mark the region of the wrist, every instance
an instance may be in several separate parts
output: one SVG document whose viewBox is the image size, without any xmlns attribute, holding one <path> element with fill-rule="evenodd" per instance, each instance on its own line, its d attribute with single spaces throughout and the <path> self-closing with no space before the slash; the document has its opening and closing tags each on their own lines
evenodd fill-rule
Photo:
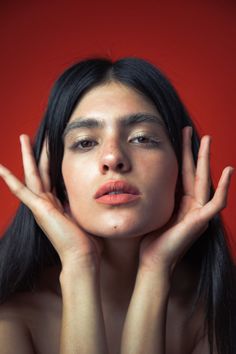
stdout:
<svg viewBox="0 0 236 354">
<path fill-rule="evenodd" d="M 62 270 L 67 269 L 99 269 L 100 264 L 99 259 L 97 254 L 95 253 L 80 254 L 80 252 L 75 251 L 77 252 L 66 252 L 61 258 Z"/>
<path fill-rule="evenodd" d="M 136 281 L 137 285 L 138 284 L 144 288 L 145 286 L 148 291 L 152 291 L 157 294 L 159 294 L 168 295 L 170 290 L 171 284 L 170 279 L 170 275 L 168 271 L 160 270 L 156 271 L 150 270 L 144 268 L 140 268 L 138 271 Z"/>
<path fill-rule="evenodd" d="M 82 260 L 84 261 L 71 259 L 63 263 L 62 262 L 62 267 L 60 275 L 60 282 L 61 284 L 68 281 L 73 280 L 71 281 L 76 281 L 77 279 L 94 278 L 98 277 L 99 273 L 99 268 L 92 258 L 85 258 Z"/>
</svg>

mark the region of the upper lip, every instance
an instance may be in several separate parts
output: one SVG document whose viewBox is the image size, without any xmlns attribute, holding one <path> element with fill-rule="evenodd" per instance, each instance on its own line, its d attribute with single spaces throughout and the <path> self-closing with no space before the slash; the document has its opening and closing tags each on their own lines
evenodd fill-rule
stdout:
<svg viewBox="0 0 236 354">
<path fill-rule="evenodd" d="M 121 180 L 112 180 L 107 182 L 101 186 L 99 188 L 96 192 L 94 196 L 95 199 L 100 197 L 105 194 L 107 194 L 110 192 L 121 190 L 125 193 L 133 194 L 136 195 L 140 194 L 138 188 L 125 181 Z"/>
</svg>

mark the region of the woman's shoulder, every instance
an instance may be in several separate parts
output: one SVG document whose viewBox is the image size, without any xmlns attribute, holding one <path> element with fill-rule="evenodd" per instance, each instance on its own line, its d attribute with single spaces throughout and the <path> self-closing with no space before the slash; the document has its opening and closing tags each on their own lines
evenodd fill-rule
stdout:
<svg viewBox="0 0 236 354">
<path fill-rule="evenodd" d="M 59 271 L 55 266 L 50 268 L 46 268 L 38 278 L 34 285 L 34 289 L 26 291 L 15 291 L 12 295 L 8 296 L 7 300 L 0 305 L 0 318 L 7 316 L 14 318 L 18 318 L 27 319 L 31 318 L 35 313 L 56 312 L 58 311 L 59 304 L 61 303 L 61 299 L 57 292 L 58 283 Z"/>
<path fill-rule="evenodd" d="M 6 301 L 0 305 L 0 325 L 1 331 L 0 338 L 1 346 L 9 347 L 9 353 L 13 353 L 15 348 L 16 344 L 12 342 L 11 338 L 16 337 L 16 341 L 21 349 L 21 351 L 17 350 L 18 353 L 31 353 L 33 347 L 42 352 L 48 352 L 48 346 L 53 354 L 58 348 L 57 337 L 58 339 L 58 332 L 60 329 L 61 307 L 61 301 L 57 295 L 49 291 L 38 291 L 36 292 L 28 292 L 16 293 L 13 295 Z M 52 340 L 51 344 L 46 340 L 47 336 L 50 333 Z"/>
<path fill-rule="evenodd" d="M 58 301 L 58 297 L 55 293 L 46 290 L 42 291 L 37 290 L 37 291 L 16 292 L 12 295 L 4 302 L 0 306 L 0 319 L 4 316 L 15 317 L 23 317 L 28 315 L 33 312 L 36 312 L 44 310 L 52 311 L 55 307 L 55 305 Z"/>
<path fill-rule="evenodd" d="M 22 293 L 16 293 L 8 297 L 4 302 L 0 304 L 0 320 L 11 319 L 19 320 L 23 320 L 24 314 L 25 314 L 30 310 L 33 298 L 32 294 L 29 292 L 24 292 Z"/>
</svg>

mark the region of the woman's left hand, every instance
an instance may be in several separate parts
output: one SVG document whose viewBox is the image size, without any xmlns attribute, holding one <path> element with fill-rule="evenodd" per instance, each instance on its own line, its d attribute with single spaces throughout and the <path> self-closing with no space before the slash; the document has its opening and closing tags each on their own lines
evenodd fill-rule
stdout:
<svg viewBox="0 0 236 354">
<path fill-rule="evenodd" d="M 219 212 L 226 207 L 227 196 L 230 182 L 230 178 L 234 169 L 229 166 L 224 169 L 221 176 L 214 194 L 210 200 L 210 136 L 203 136 L 201 140 L 196 168 L 194 162 L 191 147 L 191 143 L 192 127 L 185 127 L 183 130 L 183 157 L 182 168 L 183 194 L 178 211 L 164 227 L 145 235 L 140 244 L 140 250 L 139 269 L 143 269 L 152 272 L 157 270 L 166 271 L 170 276 L 176 264 L 182 258 L 185 253 L 197 239 L 206 229 L 210 220 Z"/>
</svg>

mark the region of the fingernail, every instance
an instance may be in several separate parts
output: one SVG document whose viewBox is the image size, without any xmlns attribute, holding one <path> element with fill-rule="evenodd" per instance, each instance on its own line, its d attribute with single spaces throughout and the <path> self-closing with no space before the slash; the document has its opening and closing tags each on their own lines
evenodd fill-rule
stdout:
<svg viewBox="0 0 236 354">
<path fill-rule="evenodd" d="M 230 176 L 232 176 L 232 174 L 233 174 L 235 169 L 233 168 L 235 167 L 231 167 L 230 170 Z"/>
</svg>

